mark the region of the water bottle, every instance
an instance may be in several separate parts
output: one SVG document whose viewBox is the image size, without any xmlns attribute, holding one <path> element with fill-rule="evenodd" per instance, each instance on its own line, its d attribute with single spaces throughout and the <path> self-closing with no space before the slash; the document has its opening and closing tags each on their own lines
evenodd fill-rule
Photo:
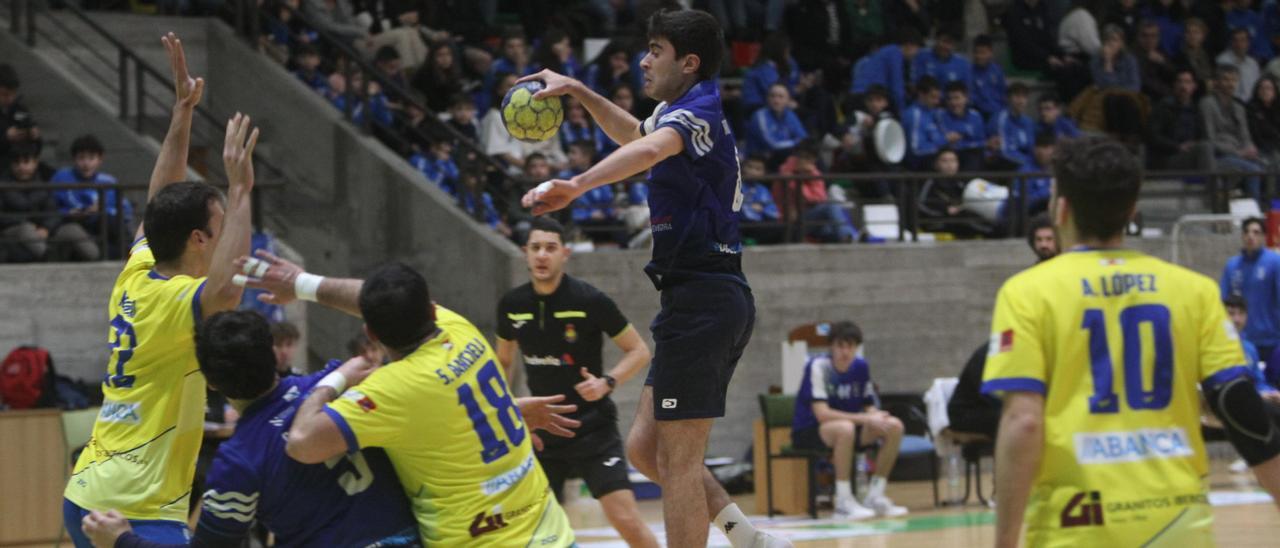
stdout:
<svg viewBox="0 0 1280 548">
<path fill-rule="evenodd" d="M 867 494 L 869 489 L 869 482 L 868 465 L 865 453 L 857 453 L 855 456 L 855 477 L 856 491 L 855 495 L 858 500 L 865 500 Z"/>
<path fill-rule="evenodd" d="M 964 473 L 961 452 L 959 446 L 953 446 L 948 452 L 946 456 L 946 487 L 945 500 L 947 504 L 962 504 L 963 493 L 960 486 Z"/>
</svg>

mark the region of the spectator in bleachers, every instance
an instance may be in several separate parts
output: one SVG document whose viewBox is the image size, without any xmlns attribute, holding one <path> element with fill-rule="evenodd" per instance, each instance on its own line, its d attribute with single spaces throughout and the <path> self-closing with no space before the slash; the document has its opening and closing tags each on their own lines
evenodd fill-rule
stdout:
<svg viewBox="0 0 1280 548">
<path fill-rule="evenodd" d="M 493 61 L 490 69 L 491 81 L 496 80 L 496 76 L 503 73 L 509 73 L 521 77 L 531 74 L 537 70 L 530 57 L 524 35 L 513 33 L 504 37 L 501 50 L 501 56 Z"/>
<path fill-rule="evenodd" d="M 1231 32 L 1229 41 L 1230 47 L 1219 55 L 1216 59 L 1217 65 L 1229 65 L 1235 67 L 1238 73 L 1237 87 L 1234 93 L 1235 98 L 1245 103 L 1250 99 L 1254 87 L 1261 74 L 1258 62 L 1249 55 L 1250 38 L 1247 29 L 1236 29 Z"/>
<path fill-rule="evenodd" d="M 1268 166 L 1280 168 L 1280 101 L 1277 94 L 1280 89 L 1276 79 L 1268 75 L 1259 79 L 1247 108 L 1249 119 L 1250 134 L 1259 149 L 1259 155 Z"/>
<path fill-rule="evenodd" d="M 1200 111 L 1204 121 L 1207 139 L 1213 145 L 1216 167 L 1230 171 L 1258 172 L 1263 170 L 1258 151 L 1249 132 L 1248 119 L 1244 105 L 1235 99 L 1234 94 L 1238 88 L 1239 72 L 1233 65 L 1219 65 L 1213 91 L 1200 100 Z M 1249 196 L 1258 201 L 1261 209 L 1265 211 L 1270 208 L 1262 201 L 1261 180 L 1258 176 L 1249 176 L 1244 179 L 1245 189 Z"/>
<path fill-rule="evenodd" d="M 1002 67 L 994 61 L 994 52 L 992 39 L 986 35 L 980 35 L 973 40 L 973 58 L 971 84 L 972 106 L 986 118 L 991 117 L 1005 108 L 1005 100 L 1007 93 L 1007 85 Z"/>
<path fill-rule="evenodd" d="M 1200 18 L 1188 18 L 1185 24 L 1185 32 L 1182 44 L 1174 57 L 1174 62 L 1178 67 L 1191 70 L 1197 81 L 1206 84 L 1214 78 L 1214 64 L 1213 57 L 1205 48 L 1205 42 L 1208 35 L 1208 29 L 1206 25 Z"/>
<path fill-rule="evenodd" d="M 962 171 L 975 171 L 982 168 L 986 139 L 985 125 L 982 116 L 969 106 L 968 92 L 964 83 L 957 80 L 946 85 L 946 107 L 938 112 L 938 125 L 949 147 L 958 153 Z"/>
<path fill-rule="evenodd" d="M 960 215 L 963 211 L 963 194 L 965 182 L 959 179 L 953 178 L 960 172 L 960 160 L 955 151 L 944 147 L 934 158 L 934 172 L 940 177 L 925 182 L 920 191 L 918 207 L 921 215 L 930 218 L 944 218 Z"/>
<path fill-rule="evenodd" d="M 962 56 L 955 53 L 955 47 L 960 40 L 958 31 L 944 27 L 935 34 L 933 47 L 921 50 L 912 60 L 912 71 L 911 76 L 913 83 L 925 76 L 931 76 L 941 85 L 945 86 L 953 82 L 958 82 L 968 87 L 972 74 L 972 68 L 969 61 Z"/>
<path fill-rule="evenodd" d="M 108 218 L 107 235 L 110 248 L 107 252 L 108 257 L 116 257 L 121 246 L 120 235 L 115 226 L 116 221 L 123 223 L 125 233 L 132 234 L 133 207 L 129 200 L 120 198 L 121 208 L 117 211 L 115 190 L 106 190 L 102 196 L 106 203 L 99 203 L 99 192 L 94 189 L 56 191 L 55 195 L 60 211 L 69 219 L 80 223 L 92 236 L 102 237 L 98 214 L 104 211 Z M 74 165 L 57 170 L 49 181 L 53 183 L 93 183 L 105 185 L 116 185 L 116 178 L 101 171 L 104 155 L 103 145 L 95 136 L 88 134 L 76 138 L 70 147 Z"/>
<path fill-rule="evenodd" d="M 587 67 L 584 82 L 595 91 L 604 96 L 609 96 L 618 85 L 625 85 L 634 93 L 635 89 L 630 89 L 633 84 L 634 79 L 629 58 L 629 53 L 626 40 L 621 38 L 615 38 L 608 43 L 604 49 L 591 64 Z"/>
<path fill-rule="evenodd" d="M 1206 139 L 1204 119 L 1196 102 L 1197 82 L 1189 67 L 1177 71 L 1172 94 L 1156 104 L 1149 119 L 1148 158 L 1151 167 L 1158 169 L 1210 169 L 1213 164 L 1213 147 Z"/>
<path fill-rule="evenodd" d="M 487 225 L 504 236 L 510 238 L 512 234 L 512 230 L 503 220 L 496 210 L 490 193 L 484 190 L 484 180 L 483 171 L 475 164 L 479 163 L 474 161 L 468 161 L 468 167 L 461 169 L 459 177 L 461 182 L 457 198 L 461 208 L 475 219 Z"/>
<path fill-rule="evenodd" d="M 584 227 L 593 227 L 605 229 L 622 227 L 622 222 L 615 207 L 616 196 L 613 185 L 601 185 L 586 192 L 573 202 L 571 213 L 574 224 Z M 595 151 L 593 143 L 589 141 L 580 141 L 571 144 L 568 152 L 569 166 L 558 174 L 558 178 L 567 180 L 584 172 L 591 167 Z M 601 231 L 591 234 L 594 241 L 613 241 L 620 242 L 626 236 L 625 232 L 615 232 Z"/>
<path fill-rule="evenodd" d="M 272 347 L 275 359 L 277 373 L 282 378 L 297 375 L 303 373 L 302 371 L 295 371 L 292 366 L 295 354 L 299 347 L 301 335 L 297 326 L 287 321 L 270 323 L 270 332 L 272 339 Z"/>
<path fill-rule="evenodd" d="M 779 165 L 800 142 L 808 137 L 808 133 L 793 109 L 789 105 L 791 98 L 786 86 L 781 83 L 776 83 L 769 88 L 767 106 L 758 109 L 752 116 L 747 128 L 747 152 L 753 154 L 764 154 L 768 156 L 772 165 Z"/>
<path fill-rule="evenodd" d="M 787 208 L 786 217 L 789 221 L 801 217 L 806 225 L 805 235 L 818 242 L 831 243 L 849 243 L 857 240 L 858 233 L 845 209 L 846 203 L 830 199 L 825 181 L 819 178 L 821 172 L 817 165 L 818 155 L 818 144 L 813 140 L 807 140 L 796 148 L 779 169 L 779 175 L 809 176 L 814 178 L 806 180 L 793 180 L 776 182 L 773 189 L 775 203 L 783 203 Z"/>
<path fill-rule="evenodd" d="M 348 85 L 353 89 L 351 113 L 353 124 L 364 125 L 367 120 L 376 127 L 393 127 L 395 123 L 395 108 L 378 83 L 374 81 L 366 81 L 363 71 L 355 70 L 346 79 L 338 72 L 331 74 L 329 80 L 331 103 L 340 111 L 346 112 L 348 107 L 346 90 Z"/>
<path fill-rule="evenodd" d="M 541 42 L 532 57 L 535 72 L 542 69 L 548 69 L 572 78 L 584 78 L 585 74 L 573 51 L 569 36 L 561 29 L 552 27 L 542 37 Z"/>
<path fill-rule="evenodd" d="M 449 118 L 447 124 L 475 144 L 480 142 L 479 133 L 480 129 L 476 121 L 477 112 L 473 101 L 464 94 L 458 93 L 452 98 L 449 110 Z"/>
<path fill-rule="evenodd" d="M 432 183 L 451 195 L 456 195 L 460 176 L 459 168 L 452 157 L 453 147 L 451 140 L 442 135 L 436 135 L 425 153 L 415 154 L 408 161 L 417 169 Z"/>
<path fill-rule="evenodd" d="M 999 215 L 1002 221 L 1008 222 L 1013 207 L 1019 207 L 1021 191 L 1025 190 L 1027 195 L 1025 214 L 1030 217 L 1044 212 L 1048 209 L 1052 191 L 1052 180 L 1050 176 L 1021 178 L 1021 185 L 1013 185 L 1008 198 L 1001 208 Z M 1043 133 L 1036 136 L 1031 161 L 1021 166 L 1019 171 L 1023 173 L 1049 173 L 1057 139 L 1052 133 Z"/>
<path fill-rule="evenodd" d="M 410 102 L 405 105 L 405 115 L 395 120 L 399 125 L 397 132 L 402 140 L 397 146 L 387 145 L 400 150 L 401 156 L 411 156 L 416 153 L 427 150 L 431 144 L 431 140 L 428 136 L 432 134 L 438 122 L 429 119 L 427 113 L 416 103 Z"/>
<path fill-rule="evenodd" d="M 842 321 L 831 324 L 829 334 L 830 354 L 812 357 L 806 364 L 795 404 L 792 438 L 793 446 L 802 449 L 833 449 L 832 462 L 836 469 L 835 516 L 839 519 L 864 519 L 876 516 L 893 517 L 908 514 L 907 509 L 893 504 L 885 495 L 885 486 L 896 461 L 904 430 L 902 421 L 877 408 L 878 400 L 868 364 L 857 352 L 864 341 L 861 329 L 854 322 Z M 856 446 L 869 443 L 881 442 L 866 495 L 861 504 L 855 498 L 851 479 Z"/>
<path fill-rule="evenodd" d="M 634 108 L 634 92 L 631 86 L 623 82 L 619 82 L 608 95 L 612 103 L 631 113 Z M 599 125 L 594 125 L 594 141 L 597 147 L 597 159 L 603 159 L 621 146 L 607 135 Z"/>
<path fill-rule="evenodd" d="M 1138 92 L 1142 84 L 1137 60 L 1126 50 L 1124 32 L 1120 27 L 1110 25 L 1103 31 L 1103 44 L 1098 53 L 1091 58 L 1090 65 L 1094 85 L 1101 90 L 1115 89 Z"/>
<path fill-rule="evenodd" d="M 882 172 L 887 170 L 887 166 L 880 159 L 875 150 L 874 128 L 881 120 L 893 119 L 887 89 L 879 85 L 873 85 L 862 96 L 863 108 L 855 111 L 848 117 L 853 121 L 839 134 L 840 144 L 833 152 L 831 171 L 839 173 L 860 172 Z M 860 197 L 876 199 L 894 196 L 891 185 L 886 181 L 860 181 L 852 183 Z"/>
<path fill-rule="evenodd" d="M 1099 31 L 1099 26 L 1094 14 L 1097 10 L 1098 0 L 1072 0 L 1072 7 L 1063 18 L 1059 24 L 1057 31 L 1059 47 L 1065 54 L 1075 56 L 1082 60 L 1087 60 L 1097 55 L 1102 48 L 1102 43 Z"/>
<path fill-rule="evenodd" d="M 1241 335 L 1256 346 L 1260 356 L 1271 356 L 1280 346 L 1280 293 L 1274 289 L 1280 284 L 1280 255 L 1266 248 L 1265 222 L 1259 217 L 1250 217 L 1242 222 L 1242 249 L 1240 253 L 1231 257 L 1225 265 L 1219 281 L 1221 296 L 1224 300 L 1234 295 L 1244 299 L 1250 312 L 1247 323 Z M 1280 368 L 1268 367 L 1268 378 L 1274 382 L 1274 375 Z M 1270 358 L 1267 364 L 1280 363 Z"/>
<path fill-rule="evenodd" d="M 849 17 L 852 34 L 852 55 L 856 58 L 863 56 L 878 44 L 884 43 L 888 32 L 889 23 L 885 17 L 885 8 L 883 0 L 851 0 L 849 12 Z"/>
<path fill-rule="evenodd" d="M 296 68 L 292 74 L 314 91 L 323 95 L 329 92 L 328 76 L 320 70 L 322 60 L 318 51 L 311 44 L 302 44 L 296 48 L 294 57 Z"/>
<path fill-rule="evenodd" d="M 291 53 L 301 46 L 314 45 L 320 38 L 320 34 L 297 15 L 300 8 L 300 0 L 271 0 L 266 3 L 260 24 L 264 30 L 264 34 L 259 43 L 270 57 L 283 64 L 289 59 Z"/>
<path fill-rule="evenodd" d="M 1231 0 L 1231 7 L 1225 10 L 1226 27 L 1232 31 L 1232 40 L 1234 40 L 1234 32 L 1240 30 L 1246 31 L 1249 38 L 1248 54 L 1254 58 L 1264 62 L 1274 56 L 1271 39 L 1265 32 L 1263 15 L 1251 6 L 1252 2 L 1248 0 Z"/>
<path fill-rule="evenodd" d="M 1062 67 L 1073 60 L 1062 53 L 1054 39 L 1054 26 L 1045 0 L 1014 0 L 1005 15 L 1005 29 L 1008 39 L 1008 47 L 1013 66 L 1019 69 L 1049 72 Z"/>
<path fill-rule="evenodd" d="M 8 156 L 10 148 L 21 143 L 32 143 L 39 149 L 41 142 L 41 132 L 30 111 L 22 102 L 20 94 L 20 81 L 16 70 L 9 64 L 0 64 L 0 135 L 0 163 Z"/>
<path fill-rule="evenodd" d="M 1008 107 L 991 117 L 987 130 L 991 148 L 997 152 L 998 156 L 1017 166 L 1025 165 L 1032 161 L 1032 149 L 1035 132 L 1035 121 L 1026 113 L 1029 99 L 1029 88 L 1021 82 L 1017 82 L 1008 88 Z"/>
<path fill-rule="evenodd" d="M 887 89 L 895 111 L 903 113 L 908 106 L 906 94 L 907 86 L 910 75 L 907 71 L 921 50 L 921 38 L 913 29 L 899 32 L 896 43 L 881 47 L 860 59 L 853 66 L 851 92 L 857 94 L 865 93 L 871 86 L 880 85 Z"/>
<path fill-rule="evenodd" d="M 583 106 L 570 95 L 563 98 L 564 112 L 564 120 L 557 135 L 565 149 L 569 151 L 569 146 L 576 142 L 584 142 L 593 143 L 596 135 L 596 128 L 588 116 Z M 568 155 L 572 157 L 572 150 Z"/>
<path fill-rule="evenodd" d="M 791 4 L 786 10 L 787 33 L 791 38 L 793 55 L 803 71 L 821 70 L 824 74 L 824 81 L 839 83 L 845 76 L 839 72 L 849 70 L 849 54 L 852 50 L 852 35 L 848 17 L 846 2 L 838 0 L 800 0 Z"/>
<path fill-rule="evenodd" d="M 765 105 L 769 90 L 775 83 L 782 82 L 793 95 L 800 78 L 799 66 L 791 55 L 789 38 L 783 33 L 773 33 L 765 39 L 757 62 L 745 75 L 742 86 L 742 107 L 747 112 L 754 112 Z"/>
<path fill-rule="evenodd" d="M 1136 39 L 1141 17 L 1141 13 L 1138 0 L 1111 0 L 1106 9 L 1106 19 L 1102 26 L 1114 25 L 1121 29 L 1126 43 L 1132 43 Z"/>
<path fill-rule="evenodd" d="M 758 40 L 761 29 L 767 35 L 780 30 L 784 15 L 786 0 L 709 0 L 707 8 L 725 30 L 725 35 L 731 39 Z"/>
<path fill-rule="evenodd" d="M 368 49 L 371 44 L 370 37 L 367 26 L 363 25 L 355 17 L 353 5 L 350 0 L 303 0 L 302 11 L 316 26 L 319 31 L 327 32 L 359 50 Z"/>
<path fill-rule="evenodd" d="M 1155 0 L 1147 3 L 1141 10 L 1142 18 L 1157 23 L 1160 37 L 1160 49 L 1166 56 L 1173 57 L 1180 49 L 1185 31 L 1184 22 L 1187 17 L 1186 7 L 1181 0 Z"/>
<path fill-rule="evenodd" d="M 392 46 L 382 46 L 374 54 L 374 66 L 378 73 L 389 85 L 383 89 L 392 108 L 397 111 L 402 110 L 404 99 L 396 88 L 403 90 L 408 90 L 409 86 L 404 70 L 401 54 Z"/>
<path fill-rule="evenodd" d="M 948 142 L 937 121 L 937 113 L 941 99 L 941 92 L 937 81 L 931 77 L 920 78 L 916 85 L 916 100 L 902 115 L 902 125 L 908 141 L 907 160 L 908 166 L 919 169 L 932 164 L 934 155 Z"/>
<path fill-rule="evenodd" d="M 1260 365 L 1260 358 L 1257 347 L 1246 338 L 1240 341 L 1244 349 L 1247 365 L 1250 370 L 1250 375 L 1259 394 L 1265 400 L 1274 405 L 1280 404 L 1280 394 L 1275 387 L 1270 384 Z M 1223 301 L 1230 320 L 1238 333 L 1244 333 L 1248 320 L 1248 303 L 1241 295 L 1229 295 Z"/>
<path fill-rule="evenodd" d="M 1206 32 L 1205 41 L 1205 50 L 1211 52 L 1219 52 L 1228 47 L 1228 29 L 1225 16 L 1226 10 L 1224 3 L 1231 0 L 1201 0 L 1190 3 L 1191 16 L 1204 22 Z"/>
<path fill-rule="evenodd" d="M 759 243 L 777 243 L 782 241 L 785 231 L 784 227 L 775 226 L 771 227 L 752 226 L 756 223 L 778 223 L 781 219 L 781 214 L 768 185 L 758 179 L 766 174 L 766 162 L 762 156 L 751 156 L 742 161 L 742 187 L 743 203 L 738 215 L 743 236 Z"/>
<path fill-rule="evenodd" d="M 11 214 L 27 214 L 22 218 L 0 217 L 0 262 L 29 262 L 47 259 L 56 261 L 73 260 L 96 260 L 99 256 L 98 244 L 80 224 L 73 222 L 67 222 L 59 212 L 54 193 L 46 188 L 40 175 L 38 150 L 33 143 L 20 143 L 11 149 L 7 168 L 0 180 L 6 184 L 20 183 L 30 186 L 30 190 L 11 190 L 0 192 L 0 211 Z"/>
<path fill-rule="evenodd" d="M 495 76 L 496 84 L 492 94 L 490 108 L 481 121 L 480 134 L 480 143 L 485 153 L 506 164 L 509 172 L 519 172 L 522 166 L 524 155 L 520 141 L 511 136 L 504 126 L 501 110 L 503 98 L 507 92 L 515 83 L 517 76 L 510 73 L 501 73 Z"/>
<path fill-rule="evenodd" d="M 1082 134 L 1077 126 L 1069 117 L 1062 113 L 1062 106 L 1058 98 L 1052 94 L 1043 94 L 1038 101 L 1039 117 L 1036 128 L 1036 133 L 1048 131 L 1053 133 L 1060 139 L 1072 139 L 1077 138 Z"/>
<path fill-rule="evenodd" d="M 1145 20 L 1139 25 L 1137 44 L 1137 57 L 1140 70 L 1141 90 L 1153 102 L 1157 102 L 1173 94 L 1173 82 L 1177 69 L 1174 64 L 1161 48 L 1161 26 L 1154 20 Z"/>
<path fill-rule="evenodd" d="M 464 90 L 461 64 L 457 62 L 453 49 L 446 43 L 434 43 L 428 61 L 416 72 L 411 85 L 424 96 L 427 107 L 435 112 L 442 112 L 451 107 L 453 99 Z"/>
</svg>

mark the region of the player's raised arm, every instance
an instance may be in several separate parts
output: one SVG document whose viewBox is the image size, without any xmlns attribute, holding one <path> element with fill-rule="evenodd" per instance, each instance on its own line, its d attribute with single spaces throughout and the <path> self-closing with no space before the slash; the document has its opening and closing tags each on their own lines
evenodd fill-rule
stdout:
<svg viewBox="0 0 1280 548">
<path fill-rule="evenodd" d="M 580 102 L 608 137 L 622 146 L 640 138 L 639 121 L 629 112 L 594 91 L 580 81 L 549 70 L 543 70 L 538 73 L 521 78 L 516 83 L 537 80 L 542 81 L 546 87 L 534 95 L 535 100 L 553 96 L 570 95 Z"/>
<path fill-rule="evenodd" d="M 147 198 L 148 201 L 166 185 L 186 179 L 187 162 L 193 113 L 201 98 L 205 84 L 203 78 L 192 78 L 188 71 L 185 55 L 181 41 L 171 32 L 161 39 L 167 51 L 175 85 L 175 101 L 170 123 L 150 179 Z M 141 222 L 135 237 L 141 237 L 144 232 Z"/>
<path fill-rule="evenodd" d="M 684 141 L 677 131 L 667 127 L 663 127 L 618 149 L 585 172 L 569 180 L 555 179 L 542 184 L 526 193 L 522 200 L 522 206 L 533 208 L 534 215 L 540 215 L 567 207 L 576 198 L 591 189 L 616 182 L 645 171 L 662 160 L 684 151 Z"/>
<path fill-rule="evenodd" d="M 1007 392 L 1003 400 L 1003 410 L 996 442 L 996 468 L 1001 471 L 996 478 L 997 508 L 996 539 L 996 548 L 1018 548 L 1027 502 L 1040 464 L 1044 446 L 1044 395 L 1032 392 Z"/>
<path fill-rule="evenodd" d="M 286 446 L 286 452 L 290 458 L 305 464 L 319 463 L 338 455 L 359 449 L 349 445 L 342 431 L 332 417 L 325 412 L 325 406 L 334 400 L 349 387 L 357 385 L 370 375 L 378 366 L 359 356 L 350 359 L 337 369 L 326 375 L 315 387 L 311 393 L 299 408 L 289 431 Z"/>
<path fill-rule="evenodd" d="M 242 256 L 234 261 L 235 269 L 241 273 L 234 275 L 235 284 L 268 291 L 258 299 L 269 304 L 284 305 L 299 299 L 318 303 L 356 317 L 361 317 L 358 302 L 363 280 L 319 276 L 305 272 L 300 266 L 260 249 L 254 257 Z"/>
<path fill-rule="evenodd" d="M 235 267 L 234 258 L 248 253 L 252 231 L 251 196 L 254 184 L 252 156 L 259 134 L 257 128 L 250 131 L 251 119 L 238 113 L 228 123 L 224 144 L 223 159 L 229 182 L 228 198 L 220 237 L 214 250 L 205 287 L 200 296 L 203 315 L 208 317 L 218 312 L 234 309 L 241 300 L 243 288 L 234 282 Z"/>
</svg>

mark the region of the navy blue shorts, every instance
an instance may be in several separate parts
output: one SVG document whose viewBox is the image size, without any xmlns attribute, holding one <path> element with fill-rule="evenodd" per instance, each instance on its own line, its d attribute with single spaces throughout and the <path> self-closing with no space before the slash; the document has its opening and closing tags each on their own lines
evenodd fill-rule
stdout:
<svg viewBox="0 0 1280 548">
<path fill-rule="evenodd" d="M 743 283 L 726 280 L 696 280 L 679 283 L 661 291 L 661 310 L 650 325 L 656 349 L 646 382 L 653 390 L 654 415 L 657 420 L 673 420 L 724 417 L 727 390 L 737 364 L 751 337 L 755 318 L 755 306 L 751 290 Z"/>
<path fill-rule="evenodd" d="M 134 534 L 143 539 L 154 542 L 167 545 L 186 545 L 191 538 L 186 522 L 166 520 L 128 520 Z M 73 545 L 77 548 L 93 548 L 93 544 L 80 528 L 82 520 L 89 512 L 64 497 L 63 511 L 64 517 L 64 525 Z"/>
</svg>

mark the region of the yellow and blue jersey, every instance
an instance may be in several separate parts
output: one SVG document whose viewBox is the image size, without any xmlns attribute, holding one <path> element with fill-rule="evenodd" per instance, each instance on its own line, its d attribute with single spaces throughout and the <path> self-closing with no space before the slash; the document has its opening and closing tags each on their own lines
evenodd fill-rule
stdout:
<svg viewBox="0 0 1280 548">
<path fill-rule="evenodd" d="M 103 384 L 105 398 L 88 444 L 76 464 L 63 496 L 86 510 L 118 509 L 127 519 L 186 521 L 196 459 L 202 441 L 206 383 L 200 372 L 194 350 L 195 328 L 201 318 L 200 296 L 206 279 L 186 276 L 165 277 L 153 270 L 155 260 L 144 238 L 131 248 L 129 259 L 115 283 L 108 306 L 110 355 Z"/>
<path fill-rule="evenodd" d="M 1026 513 L 1028 546 L 1212 546 L 1211 511 L 1207 499 L 1207 459 L 1201 434 L 1199 385 L 1219 383 L 1247 373 L 1241 343 L 1211 279 L 1133 250 L 1083 250 L 1064 254 L 1009 279 L 997 296 L 983 393 L 1032 392 L 1044 394 L 1044 450 Z"/>
<path fill-rule="evenodd" d="M 411 502 L 423 544 L 445 546 L 569 546 L 575 541 L 566 516 L 548 489 L 548 482 L 537 462 L 528 431 L 493 352 L 482 333 L 466 319 L 442 307 L 436 307 L 439 333 L 402 359 L 382 367 L 324 408 L 345 436 L 349 451 L 372 446 L 385 449 Z"/>
</svg>

